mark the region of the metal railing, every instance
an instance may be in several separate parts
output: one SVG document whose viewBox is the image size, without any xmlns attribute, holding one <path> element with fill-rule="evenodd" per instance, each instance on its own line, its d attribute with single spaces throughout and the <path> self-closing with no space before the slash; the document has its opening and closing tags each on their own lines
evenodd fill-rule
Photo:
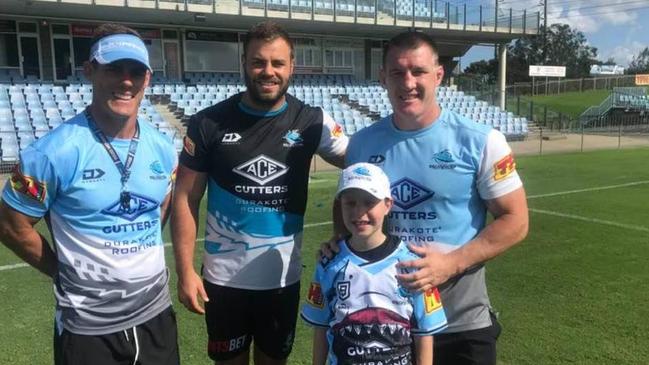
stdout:
<svg viewBox="0 0 649 365">
<path fill-rule="evenodd" d="M 635 75 L 621 75 L 619 76 L 613 76 L 586 78 L 568 79 L 551 79 L 539 78 L 533 81 L 535 82 L 519 83 L 513 85 L 507 86 L 508 92 L 515 95 L 554 95 L 569 92 L 581 92 L 593 90 L 611 90 L 617 87 L 626 87 L 635 86 Z"/>
<path fill-rule="evenodd" d="M 161 9 L 202 13 L 231 14 L 307 20 L 381 25 L 410 26 L 421 28 L 434 28 L 454 30 L 523 34 L 538 34 L 540 26 L 540 13 L 481 5 L 475 6 L 460 5 L 448 1 L 430 0 L 34 0 L 41 1 L 95 5 L 123 6 L 133 8 Z"/>
</svg>

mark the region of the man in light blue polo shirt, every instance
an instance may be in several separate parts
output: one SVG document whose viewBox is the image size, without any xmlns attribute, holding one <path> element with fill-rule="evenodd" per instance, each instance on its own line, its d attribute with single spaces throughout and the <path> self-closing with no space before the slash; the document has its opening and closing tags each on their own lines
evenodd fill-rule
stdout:
<svg viewBox="0 0 649 365">
<path fill-rule="evenodd" d="M 54 361 L 56 365 L 69 364 L 113 365 L 126 363 L 160 365 L 179 364 L 175 315 L 171 306 L 161 232 L 166 219 L 177 159 L 177 155 L 170 141 L 147 122 L 137 118 L 138 109 L 151 75 L 147 49 L 139 35 L 129 28 L 114 24 L 105 24 L 97 28 L 89 60 L 84 65 L 85 76 L 93 83 L 92 103 L 85 111 L 72 118 L 26 148 L 3 192 L 0 208 L 0 240 L 25 261 L 52 279 L 56 301 L 54 343 Z M 53 238 L 52 246 L 33 226 L 45 216 Z"/>
</svg>

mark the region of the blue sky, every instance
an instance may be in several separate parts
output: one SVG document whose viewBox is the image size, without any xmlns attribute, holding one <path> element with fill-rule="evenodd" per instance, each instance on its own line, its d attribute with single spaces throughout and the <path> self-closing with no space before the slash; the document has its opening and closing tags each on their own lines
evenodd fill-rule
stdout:
<svg viewBox="0 0 649 365">
<path fill-rule="evenodd" d="M 555 23 L 567 23 L 574 29 L 580 30 L 584 34 L 590 45 L 598 49 L 598 58 L 603 61 L 611 57 L 620 65 L 626 67 L 633 57 L 649 45 L 649 0 L 548 0 L 548 25 Z M 493 58 L 494 52 L 493 47 L 481 46 L 474 46 L 461 60 L 462 69 L 477 60 Z M 510 7 L 515 10 L 524 9 L 531 11 L 542 11 L 541 0 L 499 0 L 501 7 Z M 450 0 L 451 3 L 464 4 L 471 6 L 482 4 L 493 7 L 495 0 Z"/>
</svg>

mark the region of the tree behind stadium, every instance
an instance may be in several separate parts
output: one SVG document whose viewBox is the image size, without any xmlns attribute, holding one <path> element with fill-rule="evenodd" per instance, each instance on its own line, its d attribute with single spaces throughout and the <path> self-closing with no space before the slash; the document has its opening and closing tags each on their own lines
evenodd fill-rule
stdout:
<svg viewBox="0 0 649 365">
<path fill-rule="evenodd" d="M 538 36 L 519 38 L 508 46 L 507 73 L 507 83 L 512 84 L 518 82 L 531 82 L 528 72 L 530 65 L 545 65 L 566 66 L 566 78 L 572 78 L 589 77 L 590 65 L 598 63 L 597 56 L 597 48 L 590 46 L 584 34 L 577 30 L 572 29 L 566 24 L 553 24 L 546 30 L 541 26 Z M 486 75 L 488 80 L 496 80 L 497 66 L 496 60 L 474 62 L 468 66 L 464 73 Z M 542 36 L 545 31 L 546 37 Z"/>
</svg>

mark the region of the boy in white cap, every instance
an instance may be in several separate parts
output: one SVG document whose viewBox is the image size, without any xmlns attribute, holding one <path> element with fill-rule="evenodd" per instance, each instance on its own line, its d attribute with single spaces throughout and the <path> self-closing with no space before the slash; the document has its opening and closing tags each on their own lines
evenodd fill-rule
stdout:
<svg viewBox="0 0 649 365">
<path fill-rule="evenodd" d="M 340 178 L 336 196 L 340 201 L 344 225 L 352 235 L 339 242 L 340 253 L 330 260 L 323 258 L 318 264 L 301 315 L 304 320 L 315 327 L 313 345 L 313 364 L 342 364 L 346 363 L 363 364 L 432 364 L 432 334 L 445 329 L 447 322 L 436 287 L 425 292 L 409 293 L 396 282 L 397 262 L 411 260 L 415 257 L 398 238 L 386 235 L 383 230 L 384 219 L 392 207 L 389 179 L 380 168 L 368 163 L 358 163 L 345 168 Z M 412 352 L 414 341 L 414 356 Z"/>
</svg>

